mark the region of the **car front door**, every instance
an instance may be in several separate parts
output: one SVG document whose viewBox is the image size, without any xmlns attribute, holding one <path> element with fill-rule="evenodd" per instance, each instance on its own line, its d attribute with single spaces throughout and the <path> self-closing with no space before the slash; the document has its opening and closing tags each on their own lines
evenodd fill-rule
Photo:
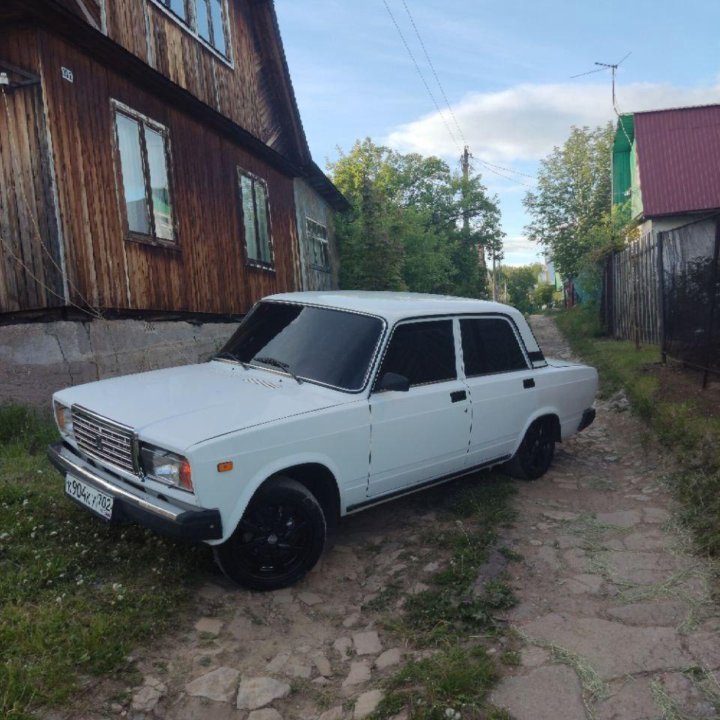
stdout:
<svg viewBox="0 0 720 720">
<path fill-rule="evenodd" d="M 534 372 L 529 363 L 515 327 L 508 318 L 501 315 L 460 319 L 461 340 L 463 368 L 470 397 L 472 426 L 467 464 L 468 468 L 508 458 L 514 451 L 520 439 L 520 435 L 536 406 L 537 398 L 534 381 Z"/>
<path fill-rule="evenodd" d="M 370 397 L 371 435 L 370 464 L 368 496 L 378 496 L 399 491 L 461 470 L 465 464 L 470 432 L 470 415 L 467 388 L 458 376 L 455 328 L 458 322 L 448 318 L 404 322 L 395 327 L 376 380 L 376 389 L 387 373 L 394 373 L 408 379 L 410 388 L 406 391 L 374 391 Z"/>
</svg>

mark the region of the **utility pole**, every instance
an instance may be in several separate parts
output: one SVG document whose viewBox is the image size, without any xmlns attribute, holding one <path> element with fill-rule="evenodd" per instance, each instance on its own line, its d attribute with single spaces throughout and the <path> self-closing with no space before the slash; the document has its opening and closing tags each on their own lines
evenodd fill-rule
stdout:
<svg viewBox="0 0 720 720">
<path fill-rule="evenodd" d="M 468 206 L 468 192 L 470 177 L 470 160 L 472 156 L 469 151 L 469 147 L 465 145 L 461 160 L 463 177 L 463 234 L 466 239 L 470 237 L 470 210 Z M 478 261 L 480 266 L 484 271 L 486 268 L 485 252 L 483 246 L 479 243 L 478 248 Z"/>
<path fill-rule="evenodd" d="M 496 255 L 493 251 L 492 260 L 492 300 L 495 301 L 497 300 L 497 280 L 496 271 L 497 273 L 496 264 Z"/>
</svg>

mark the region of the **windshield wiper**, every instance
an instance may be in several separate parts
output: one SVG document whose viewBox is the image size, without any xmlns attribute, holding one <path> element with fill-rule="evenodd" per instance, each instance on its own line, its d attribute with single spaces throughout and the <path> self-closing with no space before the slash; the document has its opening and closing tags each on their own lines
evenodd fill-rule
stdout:
<svg viewBox="0 0 720 720">
<path fill-rule="evenodd" d="M 210 357 L 211 360 L 230 360 L 242 365 L 245 370 L 249 369 L 249 365 L 245 362 L 241 361 L 237 355 L 229 351 L 222 351 Z"/>
<path fill-rule="evenodd" d="M 271 357 L 263 356 L 265 357 L 257 357 L 253 360 L 282 370 L 288 374 L 296 380 L 298 384 L 302 384 L 302 380 L 292 371 L 289 364 Z"/>
</svg>

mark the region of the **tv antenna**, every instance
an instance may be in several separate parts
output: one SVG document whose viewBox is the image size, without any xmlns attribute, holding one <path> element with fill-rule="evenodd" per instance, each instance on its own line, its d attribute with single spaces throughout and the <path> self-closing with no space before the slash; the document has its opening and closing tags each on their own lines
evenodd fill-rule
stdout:
<svg viewBox="0 0 720 720">
<path fill-rule="evenodd" d="M 630 50 L 622 59 L 616 63 L 610 63 L 596 62 L 594 63 L 598 68 L 586 72 L 571 76 L 572 79 L 604 71 L 610 68 L 612 77 L 612 103 L 614 111 L 619 115 L 617 108 L 616 97 L 616 73 L 619 66 L 633 53 Z"/>
</svg>

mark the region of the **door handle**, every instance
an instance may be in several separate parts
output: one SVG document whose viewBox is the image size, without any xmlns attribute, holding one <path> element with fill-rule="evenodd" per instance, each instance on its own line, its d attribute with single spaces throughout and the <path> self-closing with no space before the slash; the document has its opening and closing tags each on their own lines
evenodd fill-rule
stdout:
<svg viewBox="0 0 720 720">
<path fill-rule="evenodd" d="M 457 391 L 454 391 L 450 393 L 452 403 L 460 402 L 467 398 L 467 394 L 465 390 L 461 390 Z"/>
<path fill-rule="evenodd" d="M 536 387 L 535 386 L 535 382 L 533 378 L 523 379 L 523 385 L 524 389 L 528 389 Z"/>
</svg>

